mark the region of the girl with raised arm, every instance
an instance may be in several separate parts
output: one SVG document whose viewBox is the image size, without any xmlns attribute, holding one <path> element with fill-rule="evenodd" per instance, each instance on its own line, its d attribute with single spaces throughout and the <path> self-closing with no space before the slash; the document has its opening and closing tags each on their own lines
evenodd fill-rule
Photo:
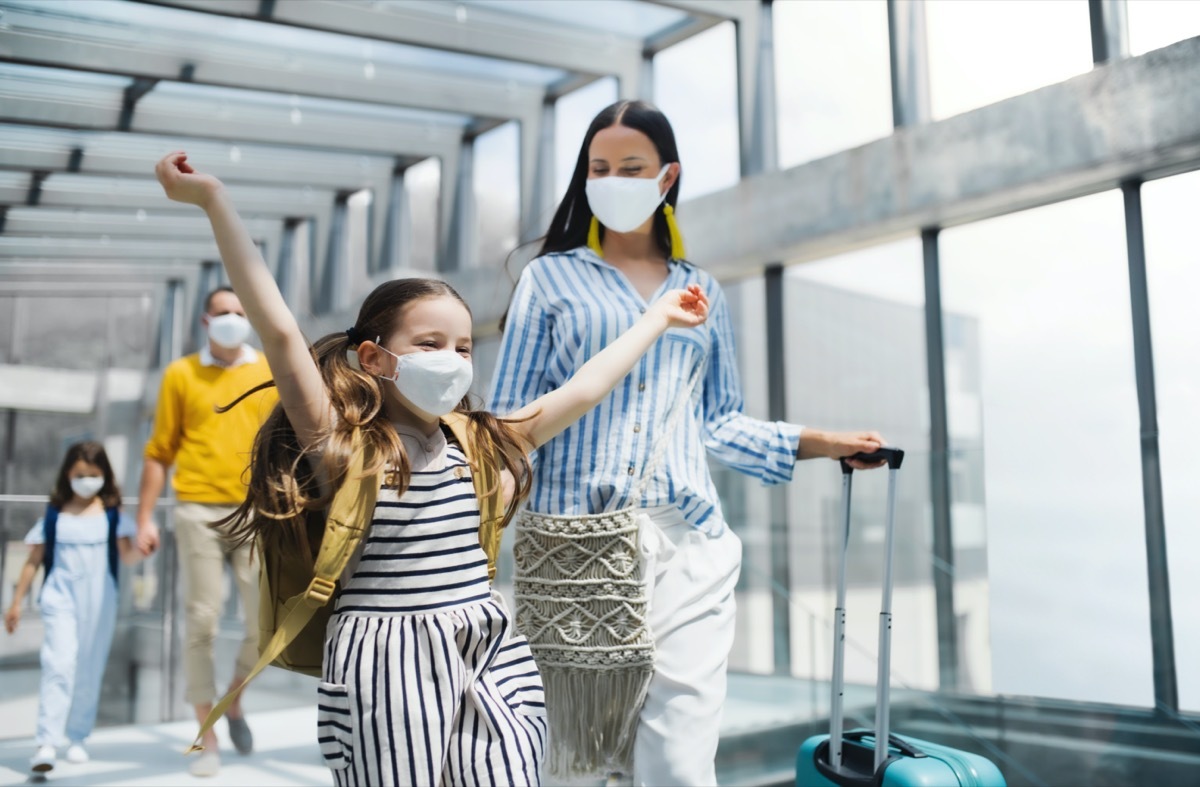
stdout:
<svg viewBox="0 0 1200 787">
<path fill-rule="evenodd" d="M 353 327 L 308 344 L 220 181 L 193 169 L 183 152 L 162 158 L 155 172 L 169 198 L 201 207 L 209 218 L 229 279 L 264 347 L 281 403 L 258 435 L 248 498 L 240 520 L 247 525 L 251 507 L 283 517 L 327 504 L 333 488 L 346 476 L 352 430 L 359 428 L 373 463 L 365 473 L 387 472 L 360 555 L 346 570 L 329 629 L 319 707 L 319 732 L 323 752 L 337 784 L 537 784 L 546 742 L 542 684 L 524 638 L 515 632 L 501 597 L 492 591 L 478 535 L 480 514 L 467 460 L 439 419 L 456 410 L 487 432 L 516 491 L 507 505 L 513 509 L 529 485 L 528 451 L 550 440 L 604 398 L 666 330 L 698 326 L 707 318 L 707 298 L 697 286 L 665 292 L 643 316 L 562 384 L 503 418 L 469 408 L 466 396 L 471 381 L 472 319 L 465 302 L 445 282 L 410 278 L 383 284 L 366 297 Z"/>
</svg>

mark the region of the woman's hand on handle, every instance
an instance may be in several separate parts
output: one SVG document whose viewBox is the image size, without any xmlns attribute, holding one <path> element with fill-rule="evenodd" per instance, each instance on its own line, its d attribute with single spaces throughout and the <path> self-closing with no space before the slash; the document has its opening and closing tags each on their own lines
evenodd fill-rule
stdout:
<svg viewBox="0 0 1200 787">
<path fill-rule="evenodd" d="M 887 445 L 883 437 L 876 431 L 855 431 L 835 432 L 806 428 L 801 433 L 798 460 L 821 457 L 837 460 L 859 453 L 871 453 Z M 882 461 L 867 463 L 853 459 L 848 461 L 851 467 L 860 470 L 873 469 L 885 465 L 887 461 Z"/>
<path fill-rule="evenodd" d="M 213 197 L 224 189 L 223 184 L 213 176 L 197 172 L 187 161 L 187 153 L 180 151 L 176 151 L 169 154 L 159 161 L 155 168 L 155 173 L 167 196 L 171 200 L 199 206 L 206 209 Z"/>
<path fill-rule="evenodd" d="M 704 323 L 708 316 L 708 299 L 700 286 L 692 284 L 685 289 L 671 290 L 658 299 L 649 310 L 651 314 L 660 315 L 666 319 L 668 328 L 689 328 L 698 326 Z"/>
</svg>

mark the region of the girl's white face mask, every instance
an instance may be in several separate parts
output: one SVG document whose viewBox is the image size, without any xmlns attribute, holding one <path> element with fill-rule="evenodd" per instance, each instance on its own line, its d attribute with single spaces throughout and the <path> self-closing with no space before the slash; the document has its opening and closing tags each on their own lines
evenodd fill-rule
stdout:
<svg viewBox="0 0 1200 787">
<path fill-rule="evenodd" d="M 216 344 L 227 349 L 235 349 L 241 347 L 250 334 L 252 327 L 246 318 L 237 314 L 230 313 L 208 318 L 208 337 Z"/>
<path fill-rule="evenodd" d="M 397 355 L 380 346 L 381 350 L 397 359 L 395 372 L 391 376 L 381 377 L 393 381 L 401 395 L 414 406 L 428 416 L 437 418 L 452 412 L 469 390 L 473 379 L 473 365 L 455 351 L 421 351 Z"/>
<path fill-rule="evenodd" d="M 649 219 L 667 195 L 660 192 L 660 185 L 670 165 L 666 164 L 655 179 L 648 178 L 609 176 L 587 179 L 585 188 L 589 207 L 601 224 L 615 232 L 629 232 L 638 228 Z"/>
<path fill-rule="evenodd" d="M 90 499 L 96 495 L 103 487 L 105 482 L 103 477 L 89 476 L 75 477 L 70 479 L 70 486 L 74 494 L 84 499 Z"/>
</svg>

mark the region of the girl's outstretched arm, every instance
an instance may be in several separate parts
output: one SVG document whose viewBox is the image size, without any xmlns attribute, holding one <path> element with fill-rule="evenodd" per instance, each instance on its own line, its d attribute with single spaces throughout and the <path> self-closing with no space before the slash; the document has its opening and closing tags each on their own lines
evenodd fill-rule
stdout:
<svg viewBox="0 0 1200 787">
<path fill-rule="evenodd" d="M 156 176 L 170 199 L 200 206 L 208 216 L 229 280 L 262 344 L 284 409 L 302 445 L 309 446 L 322 436 L 330 421 L 330 403 L 321 375 L 309 347 L 265 262 L 238 215 L 222 183 L 213 176 L 197 172 L 188 162 L 186 152 L 174 152 L 161 159 L 156 167 Z"/>
<path fill-rule="evenodd" d="M 696 327 L 707 319 L 709 301 L 698 284 L 666 293 L 628 330 L 589 360 L 559 388 L 544 395 L 509 416 L 513 420 L 512 427 L 521 432 L 534 448 L 548 442 L 598 404 L 631 371 L 638 360 L 668 328 Z"/>
</svg>

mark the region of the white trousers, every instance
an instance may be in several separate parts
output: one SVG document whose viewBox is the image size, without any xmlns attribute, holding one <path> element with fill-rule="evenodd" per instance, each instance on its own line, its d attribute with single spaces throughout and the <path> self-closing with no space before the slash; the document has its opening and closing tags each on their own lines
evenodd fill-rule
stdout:
<svg viewBox="0 0 1200 787">
<path fill-rule="evenodd" d="M 735 631 L 735 589 L 741 565 L 742 547 L 740 539 L 727 527 L 721 535 L 713 538 L 688 525 L 676 507 L 664 507 L 643 511 L 641 537 L 646 579 L 651 585 L 649 617 L 655 644 L 655 670 L 640 716 L 634 751 L 633 784 L 642 787 L 678 785 L 711 787 L 716 784 L 715 763 L 721 714 L 726 695 L 726 671 Z"/>
</svg>

